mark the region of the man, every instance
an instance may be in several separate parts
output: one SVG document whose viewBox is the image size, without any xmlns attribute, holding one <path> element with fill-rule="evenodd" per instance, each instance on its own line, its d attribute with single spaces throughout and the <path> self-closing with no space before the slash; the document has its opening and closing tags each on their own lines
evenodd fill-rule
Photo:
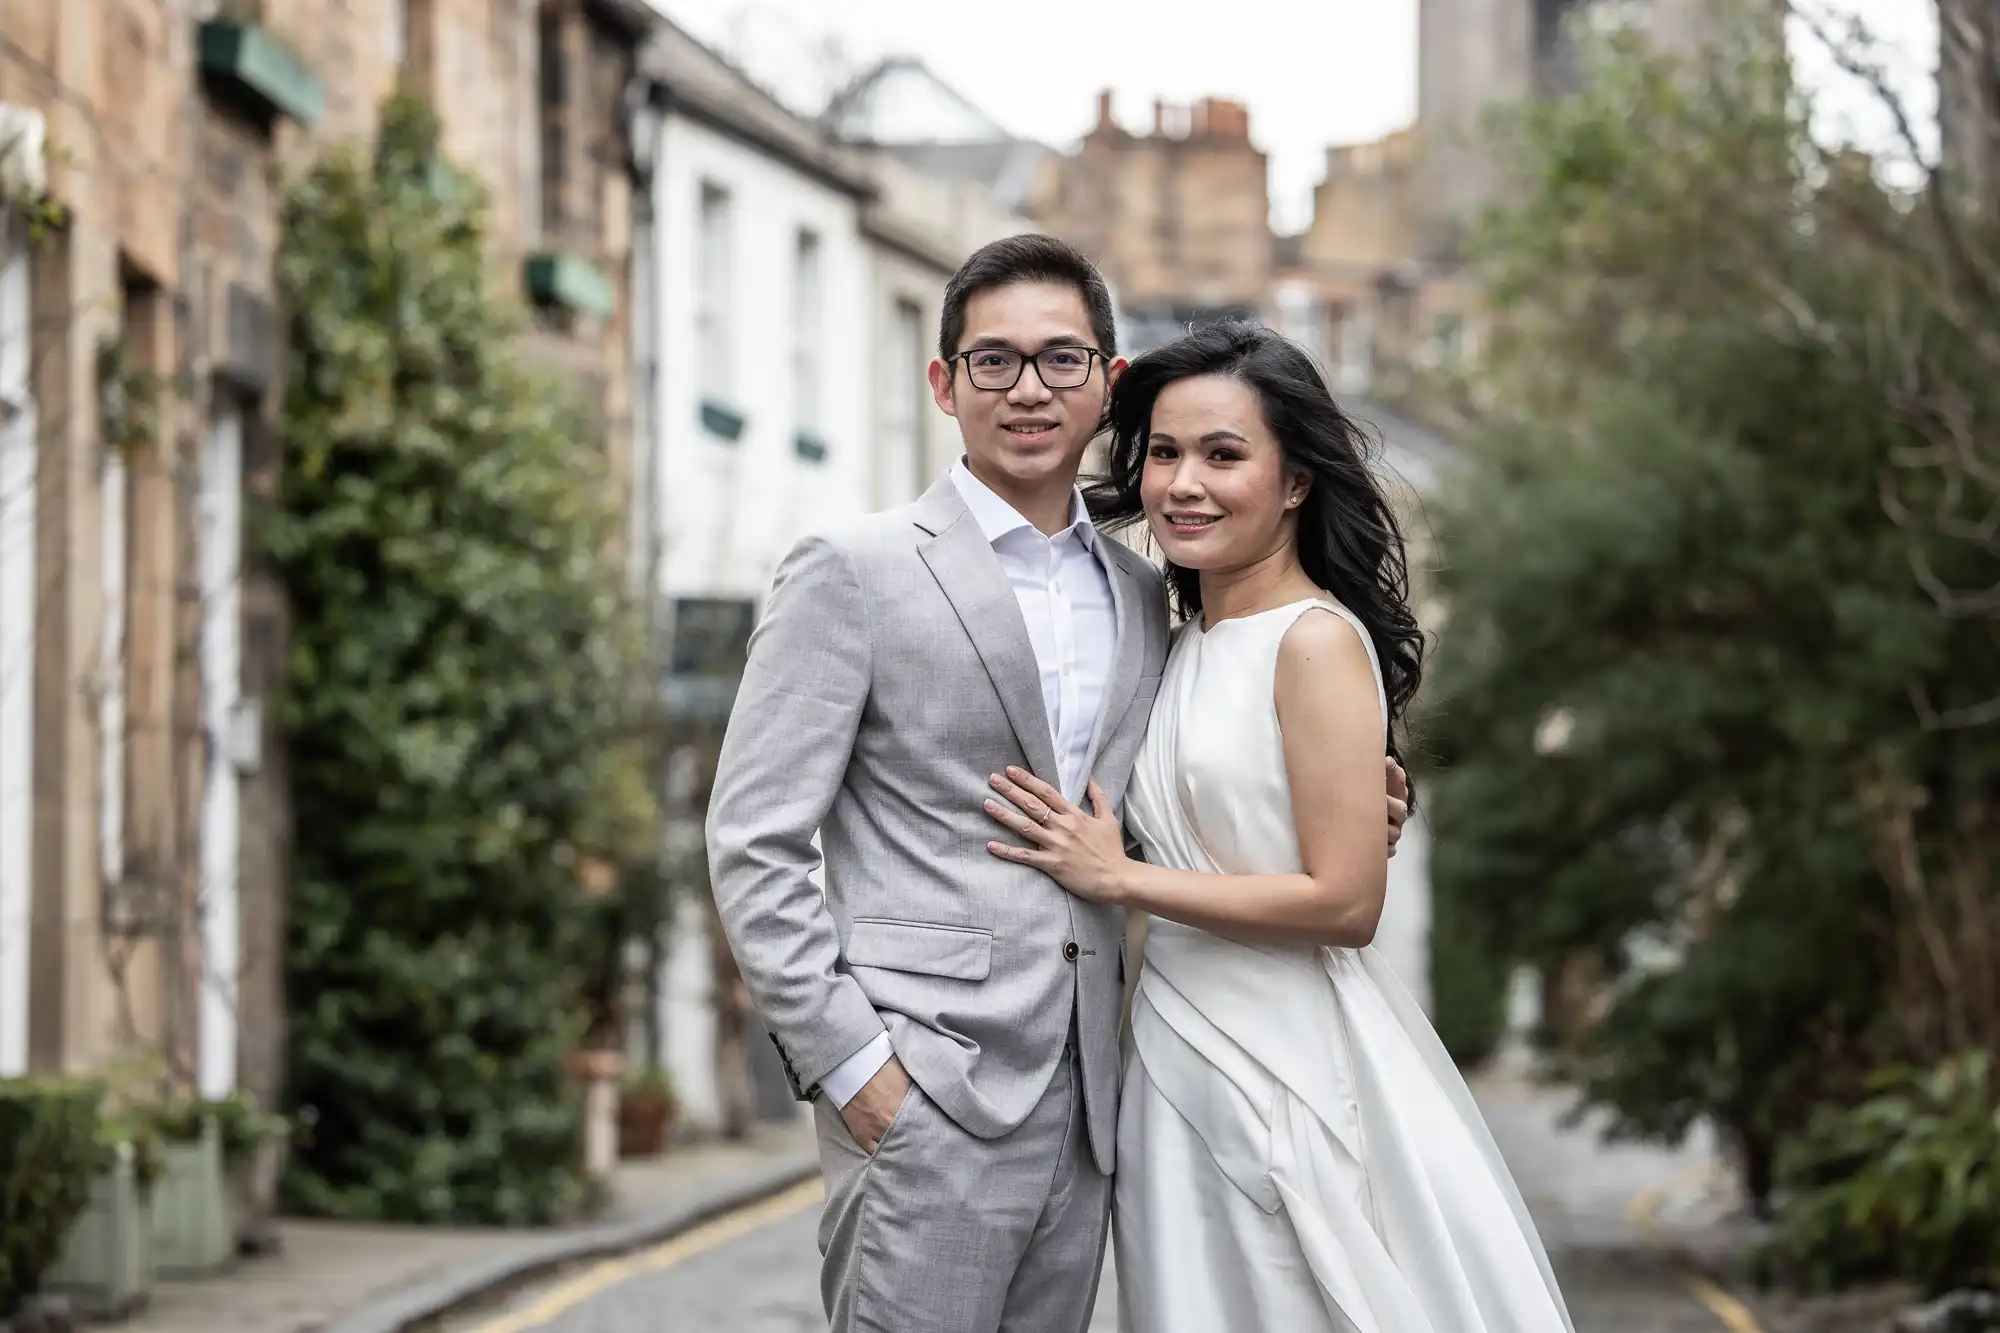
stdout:
<svg viewBox="0 0 2000 1333">
<path fill-rule="evenodd" d="M 1164 666 L 1169 626 L 1161 576 L 1149 562 L 1093 530 L 1074 483 L 1083 454 L 1100 427 L 1118 359 L 1109 289 L 1086 257 L 1052 237 L 1025 234 L 975 253 L 947 286 L 931 383 L 938 406 L 960 422 L 965 457 L 921 499 L 836 535 L 807 538 L 783 562 L 752 646 L 720 759 L 708 830 L 714 892 L 733 950 L 797 1095 L 814 1103 L 828 1195 L 820 1230 L 823 1299 L 835 1330 L 1054 1333 L 1087 1325 L 1103 1260 L 1114 1164 L 1124 925 L 1117 911 L 1070 897 L 1040 873 L 989 855 L 988 777 L 1019 764 L 1080 800 L 1091 777 L 1120 805 Z M 825 849 L 825 891 L 811 883 L 817 832 Z"/>
</svg>

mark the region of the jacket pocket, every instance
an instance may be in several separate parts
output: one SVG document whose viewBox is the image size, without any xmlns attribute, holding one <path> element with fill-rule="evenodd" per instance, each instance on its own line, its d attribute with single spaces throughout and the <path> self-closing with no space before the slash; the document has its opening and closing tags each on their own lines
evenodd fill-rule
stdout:
<svg viewBox="0 0 2000 1333">
<path fill-rule="evenodd" d="M 870 967 L 972 981 L 984 980 L 990 972 L 991 930 L 874 918 L 855 918 L 852 922 L 845 953 L 850 966 Z"/>
</svg>

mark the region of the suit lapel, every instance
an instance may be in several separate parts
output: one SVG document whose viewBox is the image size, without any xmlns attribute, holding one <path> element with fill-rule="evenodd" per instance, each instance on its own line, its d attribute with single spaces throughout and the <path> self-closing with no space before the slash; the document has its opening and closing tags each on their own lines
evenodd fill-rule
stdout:
<svg viewBox="0 0 2000 1333">
<path fill-rule="evenodd" d="M 919 544 L 919 552 L 954 609 L 985 667 L 1032 772 L 1055 784 L 1060 780 L 1041 687 L 1039 669 L 1019 604 L 998 559 L 947 477 L 919 503 L 918 522 L 932 537 Z"/>
<path fill-rule="evenodd" d="M 1094 774 L 1100 754 L 1131 705 L 1137 693 L 1146 654 L 1144 588 L 1127 572 L 1111 538 L 1100 533 L 1096 543 L 1096 552 L 1105 569 L 1113 595 L 1116 624 L 1113 667 L 1091 745 L 1086 774 Z"/>
</svg>

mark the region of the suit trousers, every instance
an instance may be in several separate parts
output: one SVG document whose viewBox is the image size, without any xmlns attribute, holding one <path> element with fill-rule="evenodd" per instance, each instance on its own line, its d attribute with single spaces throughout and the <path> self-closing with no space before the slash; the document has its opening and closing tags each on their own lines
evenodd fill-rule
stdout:
<svg viewBox="0 0 2000 1333">
<path fill-rule="evenodd" d="M 1112 1193 L 1110 1177 L 1097 1170 L 1088 1141 L 1082 1083 L 1073 1047 L 1066 1047 L 1046 1090 L 1024 1123 L 996 1139 L 980 1139 L 957 1126 L 914 1084 L 872 1157 L 856 1144 L 839 1113 L 824 1097 L 813 1103 L 827 1197 L 817 1237 L 823 1258 L 821 1296 L 835 1333 L 1083 1333 L 1090 1321 L 1104 1258 Z"/>
</svg>

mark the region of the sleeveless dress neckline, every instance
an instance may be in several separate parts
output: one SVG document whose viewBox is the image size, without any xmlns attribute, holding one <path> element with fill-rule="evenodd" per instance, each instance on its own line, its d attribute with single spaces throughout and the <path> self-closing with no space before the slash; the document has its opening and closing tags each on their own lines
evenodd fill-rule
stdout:
<svg viewBox="0 0 2000 1333">
<path fill-rule="evenodd" d="M 1304 598 L 1242 615 L 1225 618 L 1210 625 L 1206 623 L 1205 616 L 1188 622 L 1195 630 L 1198 635 L 1205 638 L 1225 625 L 1254 622 L 1263 618 L 1313 605 L 1324 605 L 1332 609 L 1340 604 L 1329 595 L 1322 593 L 1316 597 Z"/>
<path fill-rule="evenodd" d="M 1528 1211 L 1465 1084 L 1422 1012 L 1374 950 L 1238 941 L 1153 917 L 1148 923 L 1121 1100 L 1114 1226 L 1122 1327 L 1127 1333 L 1199 1333 L 1256 1328 L 1298 1333 L 1574 1333 Z M 1127 821 L 1150 863 L 1214 875 L 1298 873 L 1302 868 L 1273 687 L 1279 648 L 1290 627 L 1314 606 L 1341 617 L 1361 636 L 1375 670 L 1378 711 L 1389 717 L 1375 649 L 1359 619 L 1333 599 L 1314 598 L 1227 621 L 1176 636 L 1128 796 Z"/>
</svg>

